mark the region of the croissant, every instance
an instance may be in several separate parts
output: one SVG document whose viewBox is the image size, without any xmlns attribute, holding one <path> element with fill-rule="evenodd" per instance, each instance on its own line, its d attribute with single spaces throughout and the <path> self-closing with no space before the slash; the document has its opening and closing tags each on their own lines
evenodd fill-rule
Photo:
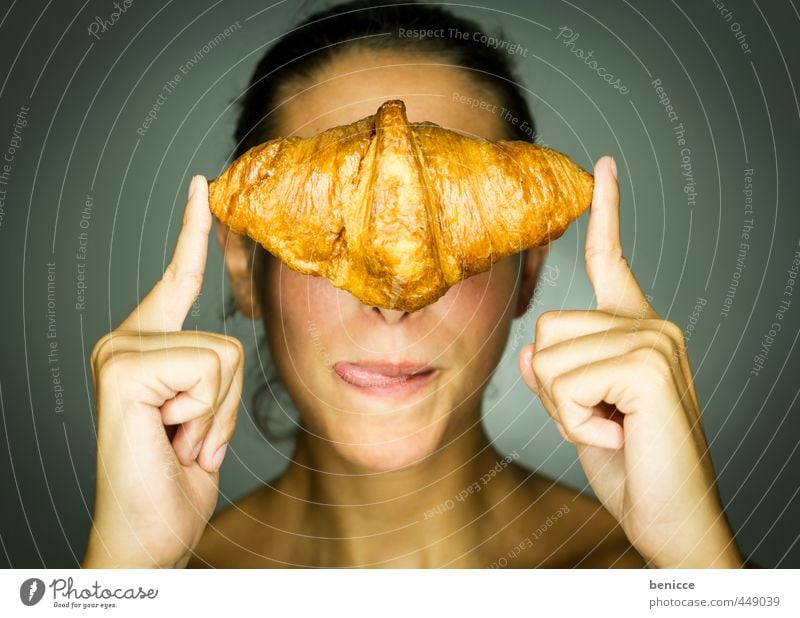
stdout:
<svg viewBox="0 0 800 618">
<path fill-rule="evenodd" d="M 521 141 L 489 141 L 465 136 L 430 122 L 408 122 L 403 101 L 391 100 L 382 104 L 375 114 L 348 125 L 331 128 L 308 138 L 290 137 L 271 140 L 246 151 L 209 185 L 210 208 L 219 221 L 238 234 L 245 234 L 299 273 L 327 277 L 334 286 L 347 290 L 365 304 L 413 312 L 439 299 L 450 286 L 469 276 L 488 270 L 494 262 L 514 253 L 557 239 L 591 203 L 594 177 L 556 150 Z"/>
</svg>

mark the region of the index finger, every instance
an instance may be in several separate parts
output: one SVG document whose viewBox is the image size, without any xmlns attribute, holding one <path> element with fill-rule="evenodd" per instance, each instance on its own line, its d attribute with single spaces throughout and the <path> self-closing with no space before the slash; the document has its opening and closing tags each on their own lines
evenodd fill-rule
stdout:
<svg viewBox="0 0 800 618">
<path fill-rule="evenodd" d="M 150 331 L 175 331 L 181 329 L 185 318 L 199 294 L 202 286 L 207 256 L 208 239 L 213 219 L 208 204 L 208 191 L 206 179 L 200 174 L 192 178 L 188 198 L 183 215 L 182 226 L 171 261 L 161 278 L 136 308 L 122 323 L 118 328 L 127 330 Z"/>
<path fill-rule="evenodd" d="M 620 197 L 617 179 L 616 164 L 611 156 L 603 156 L 597 162 L 594 169 L 595 185 L 586 237 L 585 254 L 587 273 L 595 293 L 598 308 L 615 314 L 645 316 L 656 315 L 637 282 L 623 254 L 620 238 Z"/>
</svg>

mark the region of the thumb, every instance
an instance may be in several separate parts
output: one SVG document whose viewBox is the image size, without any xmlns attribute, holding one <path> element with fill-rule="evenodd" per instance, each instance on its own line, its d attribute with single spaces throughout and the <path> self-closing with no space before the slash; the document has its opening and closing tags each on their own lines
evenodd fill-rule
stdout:
<svg viewBox="0 0 800 618">
<path fill-rule="evenodd" d="M 532 366 L 532 360 L 535 344 L 528 344 L 523 347 L 518 356 L 518 365 L 521 376 L 526 384 L 534 393 L 538 393 L 538 384 Z"/>
</svg>

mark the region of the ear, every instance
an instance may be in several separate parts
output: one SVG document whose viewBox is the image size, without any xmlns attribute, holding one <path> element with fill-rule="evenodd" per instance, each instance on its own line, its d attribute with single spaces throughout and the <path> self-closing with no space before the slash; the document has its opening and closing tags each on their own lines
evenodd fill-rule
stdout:
<svg viewBox="0 0 800 618">
<path fill-rule="evenodd" d="M 261 315 L 258 299 L 252 284 L 251 264 L 253 257 L 252 246 L 245 237 L 235 233 L 215 218 L 216 235 L 224 258 L 237 310 L 250 319 L 259 319 Z"/>
<path fill-rule="evenodd" d="M 517 305 L 515 313 L 515 318 L 522 317 L 528 309 L 529 304 L 534 293 L 541 269 L 549 249 L 549 244 L 530 248 L 523 252 L 521 257 L 522 261 L 521 267 L 519 293 L 517 300 Z"/>
</svg>

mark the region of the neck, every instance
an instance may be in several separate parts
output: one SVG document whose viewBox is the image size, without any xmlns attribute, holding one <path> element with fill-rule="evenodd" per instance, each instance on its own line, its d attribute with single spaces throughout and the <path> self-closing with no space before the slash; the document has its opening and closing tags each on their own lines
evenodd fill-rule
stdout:
<svg viewBox="0 0 800 618">
<path fill-rule="evenodd" d="M 291 464 L 284 477 L 281 490 L 304 502 L 303 535 L 314 549 L 312 560 L 319 560 L 327 566 L 342 564 L 361 566 L 438 566 L 480 546 L 489 523 L 484 515 L 509 492 L 501 475 L 492 475 L 492 483 L 485 482 L 487 473 L 507 463 L 491 445 L 480 421 L 480 409 L 467 417 L 462 429 L 436 452 L 413 466 L 386 472 L 366 472 L 342 458 L 330 443 L 305 431 L 298 438 Z"/>
</svg>

